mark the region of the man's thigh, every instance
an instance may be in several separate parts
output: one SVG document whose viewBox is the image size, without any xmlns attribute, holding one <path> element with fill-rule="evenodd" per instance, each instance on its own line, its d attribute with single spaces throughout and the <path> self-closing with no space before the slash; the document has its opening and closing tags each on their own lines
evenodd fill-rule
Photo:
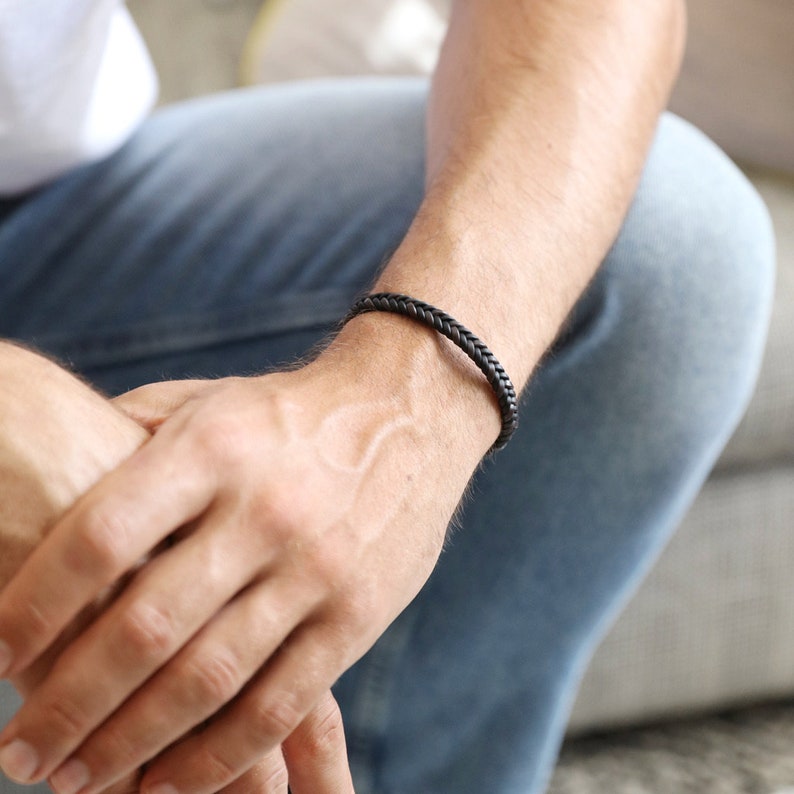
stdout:
<svg viewBox="0 0 794 794">
<path fill-rule="evenodd" d="M 383 261 L 399 244 L 421 200 L 424 177 L 424 110 L 426 83 L 413 80 L 361 80 L 317 83 L 242 91 L 185 104 L 158 112 L 121 151 L 105 161 L 81 169 L 30 196 L 0 205 L 0 336 L 26 340 L 69 361 L 94 382 L 114 392 L 149 381 L 184 375 L 219 375 L 258 371 L 303 353 L 343 316 L 353 296 L 368 284 Z"/>
</svg>

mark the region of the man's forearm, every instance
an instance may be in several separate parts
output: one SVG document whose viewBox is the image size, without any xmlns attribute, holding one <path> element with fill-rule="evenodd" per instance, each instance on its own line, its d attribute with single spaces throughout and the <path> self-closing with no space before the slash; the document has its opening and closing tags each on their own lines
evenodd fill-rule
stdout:
<svg viewBox="0 0 794 794">
<path fill-rule="evenodd" d="M 518 386 L 524 384 L 613 241 L 635 188 L 659 116 L 677 74 L 684 42 L 685 14 L 680 0 L 593 0 L 458 0 L 434 80 L 428 114 L 427 195 L 410 232 L 379 280 L 376 288 L 412 294 L 442 307 L 486 340 Z M 484 399 L 488 389 L 471 381 L 462 396 L 469 412 L 476 405 L 494 414 Z M 380 317 L 365 320 L 382 335 L 393 322 Z M 484 448 L 493 437 L 495 419 L 482 422 Z"/>
<path fill-rule="evenodd" d="M 516 380 L 524 381 L 611 245 L 630 201 L 658 119 L 677 75 L 684 39 L 684 9 L 679 0 L 591 0 L 458 0 L 435 80 L 428 116 L 428 195 L 417 230 L 419 240 L 427 225 L 441 237 L 441 261 L 435 262 L 427 288 L 444 283 L 444 297 L 487 337 Z M 405 279 L 409 268 L 401 261 L 389 279 Z"/>
</svg>

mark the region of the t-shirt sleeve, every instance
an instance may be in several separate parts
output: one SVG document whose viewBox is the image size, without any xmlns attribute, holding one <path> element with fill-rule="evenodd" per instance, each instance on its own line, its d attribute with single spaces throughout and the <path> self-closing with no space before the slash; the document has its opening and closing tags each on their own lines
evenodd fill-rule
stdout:
<svg viewBox="0 0 794 794">
<path fill-rule="evenodd" d="M 155 104 L 158 82 L 145 46 L 122 0 L 0 0 L 0 194 L 19 193 L 48 181 L 81 164 L 106 156 L 123 144 Z"/>
</svg>

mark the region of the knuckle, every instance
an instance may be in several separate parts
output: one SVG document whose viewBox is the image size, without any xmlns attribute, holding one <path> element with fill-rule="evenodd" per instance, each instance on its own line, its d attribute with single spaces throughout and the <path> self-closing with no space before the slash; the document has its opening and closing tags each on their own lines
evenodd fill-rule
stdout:
<svg viewBox="0 0 794 794">
<path fill-rule="evenodd" d="M 138 661 L 158 661 L 168 656 L 176 644 L 176 633 L 170 617 L 165 611 L 151 604 L 142 602 L 133 605 L 122 615 L 119 625 L 120 642 L 119 646 L 127 656 L 131 656 Z"/>
<path fill-rule="evenodd" d="M 274 697 L 261 697 L 256 700 L 253 705 L 249 723 L 251 732 L 257 743 L 264 748 L 276 743 L 280 743 L 283 739 L 291 734 L 300 723 L 303 715 L 295 702 L 294 697 L 286 693 L 282 693 Z"/>
<path fill-rule="evenodd" d="M 100 770 L 107 768 L 134 768 L 140 762 L 140 749 L 129 737 L 127 733 L 121 726 L 111 724 L 103 727 L 101 733 L 91 740 L 88 746 L 84 749 L 83 754 L 91 759 L 89 765 L 96 775 Z"/>
<path fill-rule="evenodd" d="M 289 794 L 289 775 L 283 756 L 280 751 L 271 753 L 235 781 L 233 785 L 224 789 L 224 794 Z"/>
<path fill-rule="evenodd" d="M 347 582 L 351 576 L 351 564 L 344 550 L 332 544 L 317 542 L 304 549 L 303 568 L 306 576 L 327 595 L 336 594 L 345 589 Z"/>
<path fill-rule="evenodd" d="M 271 488 L 263 489 L 256 500 L 251 503 L 251 522 L 267 526 L 270 536 L 278 543 L 286 547 L 294 549 L 298 547 L 303 548 L 305 541 L 304 536 L 309 522 L 302 520 L 301 509 L 297 507 L 301 502 L 300 498 L 292 499 L 289 493 L 290 486 L 286 485 L 283 490 Z"/>
<path fill-rule="evenodd" d="M 56 697 L 46 706 L 46 723 L 49 730 L 60 736 L 68 739 L 81 738 L 91 728 L 90 721 L 84 711 L 71 700 L 64 697 Z"/>
<path fill-rule="evenodd" d="M 201 750 L 200 756 L 197 760 L 197 768 L 202 770 L 202 773 L 207 783 L 217 787 L 221 787 L 233 781 L 239 776 L 239 772 L 235 768 L 234 764 L 210 746 L 206 745 Z"/>
<path fill-rule="evenodd" d="M 78 574 L 86 574 L 111 576 L 127 567 L 124 553 L 129 532 L 125 521 L 117 511 L 111 511 L 106 508 L 97 507 L 90 511 L 83 521 L 77 535 L 77 551 L 69 559 L 70 567 Z"/>
<path fill-rule="evenodd" d="M 352 622 L 357 627 L 362 626 L 369 626 L 372 622 L 373 616 L 377 614 L 380 599 L 374 588 L 362 586 L 357 587 L 354 591 L 346 593 L 346 598 L 348 605 L 348 609 Z"/>
<path fill-rule="evenodd" d="M 15 618 L 24 629 L 26 637 L 31 639 L 51 636 L 52 632 L 56 628 L 54 619 L 49 615 L 46 607 L 32 598 L 15 604 L 16 610 Z"/>
<path fill-rule="evenodd" d="M 289 783 L 288 773 L 284 762 L 272 764 L 263 778 L 261 790 L 266 794 L 282 794 L 286 791 Z"/>
<path fill-rule="evenodd" d="M 379 622 L 383 608 L 379 594 L 376 587 L 365 582 L 357 582 L 341 589 L 332 600 L 335 622 L 343 636 L 356 635 L 367 635 L 371 632 L 373 624 Z"/>
<path fill-rule="evenodd" d="M 341 714 L 336 703 L 332 698 L 328 698 L 312 712 L 306 721 L 300 736 L 300 744 L 299 751 L 302 756 L 315 760 L 320 761 L 336 754 L 344 743 L 344 728 Z"/>
<path fill-rule="evenodd" d="M 347 575 L 347 562 L 344 558 L 344 554 L 335 549 L 313 549 L 311 565 L 314 572 L 329 590 L 337 590 Z"/>
<path fill-rule="evenodd" d="M 206 590 L 216 592 L 224 590 L 228 587 L 229 573 L 229 538 L 219 533 L 217 537 L 211 539 L 200 552 L 200 567 L 202 580 Z"/>
<path fill-rule="evenodd" d="M 245 433 L 241 427 L 241 423 L 233 416 L 225 415 L 223 416 L 215 416 L 199 421 L 195 431 L 195 437 L 198 448 L 209 460 L 230 462 L 238 457 L 240 450 L 245 448 L 250 441 L 250 433 Z"/>
<path fill-rule="evenodd" d="M 239 691 L 243 678 L 239 663 L 228 654 L 217 653 L 209 658 L 189 662 L 184 673 L 180 678 L 184 680 L 192 701 L 204 705 L 222 705 L 231 700 Z"/>
</svg>

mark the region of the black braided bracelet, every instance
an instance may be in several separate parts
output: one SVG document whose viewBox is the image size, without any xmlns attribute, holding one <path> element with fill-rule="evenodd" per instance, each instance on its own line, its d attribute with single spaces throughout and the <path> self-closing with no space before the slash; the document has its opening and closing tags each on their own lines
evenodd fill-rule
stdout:
<svg viewBox="0 0 794 794">
<path fill-rule="evenodd" d="M 489 455 L 503 448 L 516 430 L 518 422 L 518 401 L 514 386 L 504 369 L 486 345 L 473 333 L 445 312 L 425 302 L 397 293 L 384 292 L 367 295 L 354 303 L 345 318 L 344 323 L 361 314 L 376 311 L 397 313 L 427 325 L 449 339 L 469 356 L 483 373 L 494 392 L 500 409 L 502 425 L 500 435 L 489 450 Z"/>
</svg>

